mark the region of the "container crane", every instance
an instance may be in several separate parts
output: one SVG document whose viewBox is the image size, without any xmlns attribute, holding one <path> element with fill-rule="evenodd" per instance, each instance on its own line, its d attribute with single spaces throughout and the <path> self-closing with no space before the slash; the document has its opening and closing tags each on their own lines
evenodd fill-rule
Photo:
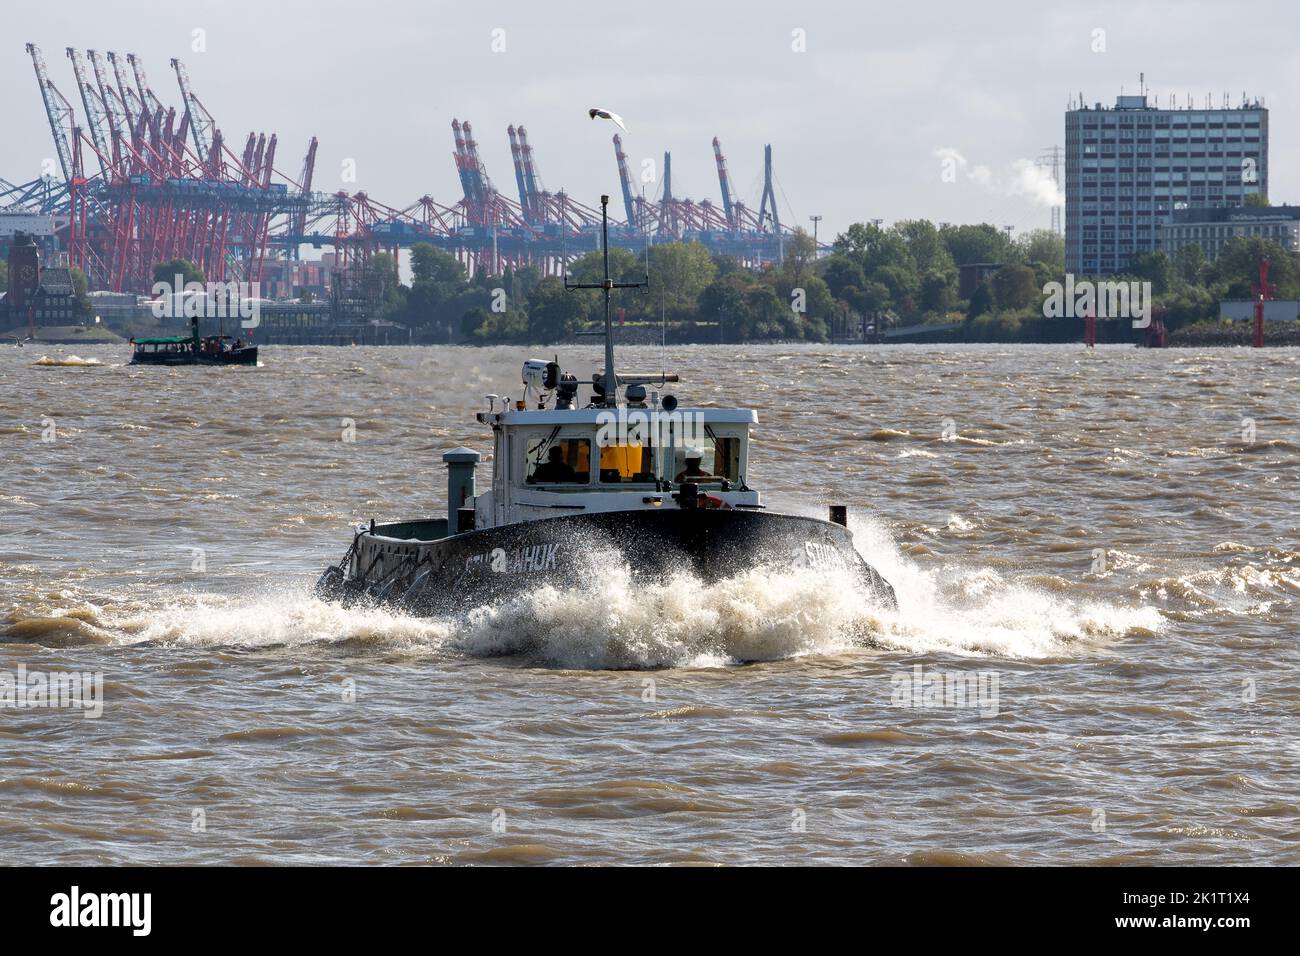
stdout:
<svg viewBox="0 0 1300 956">
<path fill-rule="evenodd" d="M 729 228 L 734 229 L 738 226 L 735 210 L 733 206 L 733 191 L 725 158 L 721 150 L 719 138 L 715 136 L 712 142 L 717 168 L 721 192 L 725 219 Z"/>
<path fill-rule="evenodd" d="M 171 58 L 170 63 L 176 74 L 186 114 L 189 118 L 189 126 L 199 161 L 205 164 L 209 162 L 216 125 L 213 117 L 193 93 L 187 71 L 183 63 L 178 58 Z"/>
<path fill-rule="evenodd" d="M 124 72 L 115 52 L 109 50 L 106 55 L 116 83 L 118 94 L 123 106 L 125 120 L 133 138 L 137 135 L 141 115 L 144 111 L 138 95 L 125 79 Z"/>
<path fill-rule="evenodd" d="M 106 119 L 103 106 L 99 101 L 94 88 L 87 80 L 83 61 L 77 50 L 72 47 L 67 47 L 65 53 L 72 63 L 79 94 L 87 117 L 87 124 L 93 146 L 102 171 L 107 176 L 111 170 L 111 147 L 105 137 Z"/>
<path fill-rule="evenodd" d="M 100 100 L 104 106 L 111 142 L 111 155 L 113 167 L 117 173 L 121 175 L 123 148 L 130 138 L 130 131 L 127 125 L 125 108 L 112 86 L 107 81 L 104 65 L 97 51 L 90 48 L 86 54 L 91 66 Z"/>
<path fill-rule="evenodd" d="M 49 123 L 64 181 L 71 184 L 74 171 L 72 148 L 65 126 L 70 130 L 75 127 L 75 115 L 71 105 L 54 86 L 49 77 L 44 58 L 34 43 L 27 43 L 25 49 L 31 56 Z"/>
<path fill-rule="evenodd" d="M 126 58 L 131 68 L 136 82 L 136 87 L 142 103 L 156 116 L 163 108 L 161 103 L 151 89 L 146 78 L 142 61 L 135 53 L 128 53 Z"/>
<path fill-rule="evenodd" d="M 639 232 L 640 228 L 635 210 L 630 178 L 627 162 L 627 157 L 622 148 L 622 140 L 616 133 L 613 137 L 613 142 L 626 217 L 628 225 Z"/>
<path fill-rule="evenodd" d="M 533 221 L 531 211 L 532 207 L 524 174 L 522 153 L 515 127 L 512 123 L 507 129 L 517 186 L 521 205 L 528 220 Z"/>
<path fill-rule="evenodd" d="M 311 190 L 318 146 L 318 140 L 314 135 L 310 141 L 303 165 L 299 180 L 299 193 L 303 201 L 301 210 L 293 218 L 291 235 L 300 241 L 305 233 L 307 210 L 311 195 Z M 298 258 L 298 245 L 296 241 L 291 251 L 293 258 Z"/>
<path fill-rule="evenodd" d="M 528 142 L 526 129 L 521 125 L 518 130 L 524 178 L 530 203 L 525 205 L 525 213 L 531 210 L 532 221 L 543 222 L 548 221 L 548 201 L 549 196 L 541 182 L 534 165 L 532 149 Z"/>
</svg>

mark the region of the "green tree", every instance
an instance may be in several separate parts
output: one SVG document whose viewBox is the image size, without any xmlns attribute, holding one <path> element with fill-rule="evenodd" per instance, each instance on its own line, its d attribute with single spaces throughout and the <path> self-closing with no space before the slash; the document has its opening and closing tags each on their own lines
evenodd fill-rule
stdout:
<svg viewBox="0 0 1300 956">
<path fill-rule="evenodd" d="M 993 276 L 991 280 L 993 297 L 999 309 L 1024 309 L 1033 303 L 1041 293 L 1036 283 L 1036 276 L 1033 270 L 1026 266 L 1012 263 L 1002 266 Z"/>
<path fill-rule="evenodd" d="M 872 314 L 882 312 L 889 309 L 891 304 L 890 289 L 879 281 L 867 281 L 861 290 L 858 307 L 862 311 Z"/>
<path fill-rule="evenodd" d="M 801 337 L 801 324 L 799 314 L 793 311 L 787 302 L 782 302 L 772 287 L 765 285 L 758 285 L 751 288 L 745 295 L 745 301 L 750 318 L 750 337 L 757 339 L 797 339 Z"/>
<path fill-rule="evenodd" d="M 1027 264 L 1042 263 L 1055 275 L 1063 275 L 1065 270 L 1065 247 L 1064 238 L 1051 230 L 1037 229 L 1024 232 L 1016 239 L 1015 244 L 1019 251 L 1021 259 Z"/>
<path fill-rule="evenodd" d="M 783 242 L 783 257 L 782 270 L 794 285 L 798 285 L 816 259 L 816 247 L 812 236 L 801 228 L 796 228 L 793 234 Z"/>
<path fill-rule="evenodd" d="M 895 224 L 893 230 L 903 241 L 920 273 L 937 272 L 941 274 L 956 274 L 955 263 L 938 229 L 929 220 L 904 220 Z"/>
<path fill-rule="evenodd" d="M 421 242 L 411 246 L 411 264 L 413 276 L 413 286 L 428 283 L 445 283 L 459 286 L 464 284 L 466 280 L 464 267 L 454 257 L 443 252 L 429 243 Z"/>
<path fill-rule="evenodd" d="M 7 261 L 0 260 L 0 293 L 7 292 L 8 270 Z"/>
<path fill-rule="evenodd" d="M 486 329 L 490 326 L 492 315 L 486 308 L 479 306 L 467 310 L 461 318 L 460 326 L 462 335 L 467 339 L 476 341 L 482 339 Z"/>
<path fill-rule="evenodd" d="M 488 344 L 517 342 L 524 341 L 528 336 L 528 318 L 523 312 L 511 311 L 495 313 L 481 307 L 476 307 L 469 310 L 461 317 L 461 328 L 465 339 L 472 344 Z"/>
<path fill-rule="evenodd" d="M 1300 288 L 1297 283 L 1297 276 L 1300 272 L 1297 261 L 1300 257 L 1282 248 L 1278 243 L 1258 237 L 1234 237 L 1225 243 L 1218 257 L 1207 271 L 1208 284 L 1219 288 L 1229 298 L 1248 298 L 1251 294 L 1251 288 L 1258 280 L 1260 258 L 1269 258 L 1269 281 L 1277 298 L 1296 298 Z"/>
<path fill-rule="evenodd" d="M 664 244 L 651 247 L 649 254 L 649 301 L 652 307 L 662 303 L 669 309 L 694 308 L 699 295 L 712 283 L 716 275 L 716 268 L 706 248 L 698 242 Z"/>
<path fill-rule="evenodd" d="M 882 266 L 871 273 L 872 279 L 886 286 L 889 290 L 891 302 L 895 308 L 905 312 L 913 312 L 916 308 L 916 302 L 920 289 L 920 278 L 914 269 L 902 264 Z"/>
<path fill-rule="evenodd" d="M 501 286 L 501 276 L 489 271 L 487 264 L 479 264 L 472 275 L 468 279 L 468 285 L 472 288 L 480 290 L 487 290 L 495 286 Z"/>
<path fill-rule="evenodd" d="M 821 341 L 826 337 L 826 323 L 836 311 L 836 301 L 826 282 L 806 270 L 801 280 L 792 285 L 792 276 L 781 275 L 774 284 L 775 293 L 797 317 L 795 324 L 801 337 Z M 813 331 L 820 328 L 820 337 Z M 795 311 L 799 305 L 803 305 L 801 311 Z"/>
<path fill-rule="evenodd" d="M 1169 329 L 1173 330 L 1192 323 L 1214 319 L 1218 314 L 1218 298 L 1208 290 L 1200 286 L 1185 286 L 1176 292 L 1160 299 L 1158 304 L 1164 311 L 1163 318 Z"/>
<path fill-rule="evenodd" d="M 1174 264 L 1162 249 L 1147 252 L 1135 253 L 1131 258 L 1130 269 L 1139 279 L 1152 282 L 1152 292 L 1157 295 L 1165 293 L 1173 286 L 1176 274 Z"/>
<path fill-rule="evenodd" d="M 895 224 L 894 230 L 903 240 L 917 267 L 915 282 L 911 284 L 908 297 L 914 304 L 914 310 L 926 313 L 946 312 L 956 300 L 958 293 L 958 271 L 950 253 L 938 229 L 929 220 L 907 220 Z"/>
<path fill-rule="evenodd" d="M 732 282 L 719 279 L 710 284 L 701 294 L 698 301 L 698 313 L 701 321 L 718 323 L 720 340 L 728 342 L 746 342 L 750 336 L 752 322 L 748 306 L 741 291 Z"/>
<path fill-rule="evenodd" d="M 528 302 L 528 329 L 532 341 L 549 344 L 569 337 L 579 328 L 587 317 L 582 299 L 573 293 L 565 290 L 561 281 L 553 277 L 543 279 L 531 292 Z"/>
<path fill-rule="evenodd" d="M 1183 282 L 1195 285 L 1201 282 L 1207 262 L 1203 248 L 1199 244 L 1189 243 L 1182 246 L 1175 252 L 1173 262 L 1176 273 Z"/>
<path fill-rule="evenodd" d="M 955 264 L 959 266 L 974 263 L 993 263 L 1002 264 L 1017 261 L 1019 257 L 1006 233 L 987 223 L 975 225 L 950 225 L 941 227 L 939 231 Z"/>
<path fill-rule="evenodd" d="M 510 276 L 511 283 L 509 287 L 511 298 L 525 302 L 543 278 L 542 272 L 538 267 L 529 265 L 514 271 Z"/>
<path fill-rule="evenodd" d="M 836 310 L 836 302 L 826 283 L 819 277 L 810 274 L 803 277 L 803 287 L 805 291 L 804 337 L 813 340 L 824 340 L 826 333 L 826 323 L 830 321 Z M 810 333 L 818 322 L 822 322 L 822 330 L 820 338 Z"/>
<path fill-rule="evenodd" d="M 1260 192 L 1256 192 L 1245 195 L 1244 204 L 1247 207 L 1269 207 L 1271 204 L 1265 193 Z"/>
<path fill-rule="evenodd" d="M 727 255 L 710 255 L 715 267 L 715 275 L 719 278 L 742 272 L 744 267 L 741 264 L 735 257 Z"/>
<path fill-rule="evenodd" d="M 193 282 L 202 284 L 206 282 L 206 278 L 203 272 L 191 261 L 181 258 L 176 258 L 168 261 L 158 263 L 154 266 L 153 275 L 155 284 L 164 283 L 170 288 L 174 284 L 176 275 L 181 275 L 185 285 Z"/>
<path fill-rule="evenodd" d="M 843 298 L 846 288 L 861 289 L 866 283 L 866 278 L 861 266 L 856 260 L 845 254 L 834 254 L 822 260 L 821 269 L 822 277 L 836 298 Z"/>
<path fill-rule="evenodd" d="M 835 298 L 831 293 L 831 288 L 817 276 L 804 276 L 803 281 L 803 287 L 805 310 L 802 314 L 806 321 L 811 321 L 815 319 L 828 320 L 835 314 Z"/>
<path fill-rule="evenodd" d="M 444 284 L 437 282 L 417 282 L 404 292 L 404 307 L 401 312 L 407 325 L 425 330 L 431 330 L 443 324 L 440 320 L 441 307 L 447 300 L 444 294 Z"/>
<path fill-rule="evenodd" d="M 642 280 L 646 271 L 644 261 L 640 256 L 630 250 L 619 247 L 610 247 L 609 252 L 609 270 L 612 280 L 621 282 Z M 599 283 L 603 277 L 603 257 L 600 249 L 585 254 L 571 262 L 567 271 L 570 281 L 578 283 Z"/>
<path fill-rule="evenodd" d="M 86 274 L 79 268 L 74 266 L 69 269 L 78 314 L 83 318 L 91 316 L 92 308 L 88 295 L 88 280 Z"/>
<path fill-rule="evenodd" d="M 968 320 L 973 320 L 980 316 L 993 310 L 994 304 L 993 294 L 990 290 L 990 282 L 986 280 L 978 285 L 971 296 L 967 316 Z"/>
<path fill-rule="evenodd" d="M 929 235 L 924 222 L 902 223 L 900 228 L 885 230 L 873 224 L 853 224 L 835 240 L 835 254 L 851 258 L 859 265 L 865 278 L 863 289 L 873 284 L 887 288 L 889 302 L 880 308 L 892 308 L 909 315 L 917 312 L 922 277 L 917 260 L 908 245 L 912 243 L 926 259 L 946 269 L 949 260 L 927 239 Z"/>
<path fill-rule="evenodd" d="M 469 303 L 479 305 L 492 285 L 504 283 L 507 277 L 491 277 L 482 272 L 476 277 L 476 284 L 471 285 L 464 268 L 459 261 L 428 243 L 420 242 L 411 247 L 412 285 L 398 289 L 398 300 L 390 311 L 395 319 L 417 331 L 421 341 L 449 341 L 455 323 L 465 312 Z"/>
<path fill-rule="evenodd" d="M 918 305 L 921 311 L 929 313 L 943 313 L 953 308 L 956 300 L 956 293 L 950 275 L 936 270 L 930 270 L 921 280 Z"/>
<path fill-rule="evenodd" d="M 833 248 L 837 253 L 849 255 L 857 261 L 866 276 L 870 278 L 882 268 L 894 267 L 915 274 L 917 266 L 903 239 L 896 233 L 884 230 L 874 224 L 854 223 L 844 233 L 836 238 Z"/>
</svg>

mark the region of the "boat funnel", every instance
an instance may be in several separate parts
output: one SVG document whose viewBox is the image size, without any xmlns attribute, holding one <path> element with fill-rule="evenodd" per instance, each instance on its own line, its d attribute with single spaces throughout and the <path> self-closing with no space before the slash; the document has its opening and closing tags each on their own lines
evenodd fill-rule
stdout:
<svg viewBox="0 0 1300 956">
<path fill-rule="evenodd" d="M 462 529 L 459 510 L 475 497 L 475 473 L 477 464 L 481 457 L 479 453 L 466 447 L 459 447 L 444 453 L 442 457 L 448 468 L 448 499 L 447 504 L 448 526 L 448 535 L 456 534 L 463 530 L 471 530 L 472 526 Z"/>
</svg>

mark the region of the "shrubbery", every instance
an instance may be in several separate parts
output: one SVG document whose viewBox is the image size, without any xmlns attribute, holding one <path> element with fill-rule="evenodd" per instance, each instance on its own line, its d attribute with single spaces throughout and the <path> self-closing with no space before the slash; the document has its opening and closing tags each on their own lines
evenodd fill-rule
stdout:
<svg viewBox="0 0 1300 956">
<path fill-rule="evenodd" d="M 645 256 L 623 249 L 610 249 L 611 275 L 618 281 L 640 281 L 648 272 L 650 284 L 646 291 L 624 290 L 615 295 L 616 319 L 628 327 L 653 326 L 657 336 L 662 319 L 669 340 L 738 343 L 757 341 L 825 341 L 831 333 L 856 337 L 865 322 L 885 327 L 962 322 L 949 336 L 964 341 L 1073 341 L 1082 336 L 1082 320 L 1044 316 L 1044 285 L 1064 281 L 1064 240 L 1044 229 L 1015 238 L 989 224 L 936 226 L 922 219 L 886 227 L 856 223 L 836 238 L 830 254 L 815 259 L 811 237 L 799 231 L 786 241 L 784 263 L 753 271 L 726 257 L 713 256 L 698 242 L 652 245 Z M 601 295 L 597 290 L 566 291 L 558 277 L 545 277 L 535 268 L 469 277 L 457 260 L 425 243 L 412 248 L 413 283 L 386 292 L 385 317 L 413 328 L 417 341 L 546 344 L 564 340 L 602 319 Z M 1100 278 L 1151 282 L 1155 300 L 1170 330 L 1215 318 L 1221 298 L 1248 298 L 1260 255 L 1270 256 L 1276 298 L 1300 297 L 1300 257 L 1261 239 L 1233 239 L 1214 263 L 1207 263 L 1199 247 L 1184 248 L 1173 259 L 1159 251 L 1135 255 L 1129 275 Z M 959 267 L 975 263 L 997 267 L 967 300 L 959 297 Z M 569 277 L 576 282 L 596 282 L 602 274 L 601 255 L 594 251 L 569 264 Z"/>
</svg>

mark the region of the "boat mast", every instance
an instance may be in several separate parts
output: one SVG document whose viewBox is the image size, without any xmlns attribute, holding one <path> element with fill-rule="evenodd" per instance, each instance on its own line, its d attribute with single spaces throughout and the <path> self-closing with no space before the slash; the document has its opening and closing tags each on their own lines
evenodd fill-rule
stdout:
<svg viewBox="0 0 1300 956">
<path fill-rule="evenodd" d="M 624 283 L 612 281 L 609 272 L 608 214 L 609 196 L 605 193 L 600 197 L 602 217 L 603 279 L 600 283 L 585 283 L 570 284 L 565 278 L 565 288 L 570 290 L 581 289 L 602 289 L 604 302 L 605 369 L 604 376 L 604 407 L 617 407 L 617 387 L 618 381 L 614 361 L 613 336 L 610 306 L 612 290 L 620 288 L 641 288 L 648 285 L 648 274 L 643 282 Z"/>
<path fill-rule="evenodd" d="M 603 269 L 605 352 L 605 385 L 606 407 L 613 407 L 617 405 L 617 377 L 615 371 L 611 313 L 610 307 L 612 284 L 609 273 L 609 254 L 607 208 L 610 196 L 601 194 L 602 222 Z"/>
</svg>

